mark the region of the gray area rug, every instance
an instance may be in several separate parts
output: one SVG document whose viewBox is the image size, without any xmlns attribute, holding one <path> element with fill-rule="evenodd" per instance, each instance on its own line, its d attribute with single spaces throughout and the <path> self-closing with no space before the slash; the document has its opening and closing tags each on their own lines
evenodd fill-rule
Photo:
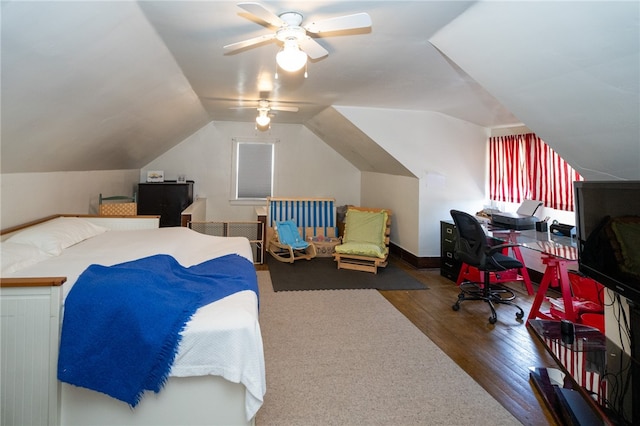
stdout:
<svg viewBox="0 0 640 426">
<path fill-rule="evenodd" d="M 256 426 L 371 425 L 512 425 L 521 424 L 515 418 L 375 290 L 273 292 L 268 271 L 258 271 L 258 278 L 261 294 L 260 320 L 264 343 L 267 389 L 265 401 L 256 418 Z"/>
<path fill-rule="evenodd" d="M 337 269 L 337 265 L 333 258 L 316 257 L 310 260 L 298 260 L 293 263 L 285 263 L 277 261 L 271 256 L 267 254 L 267 261 L 274 291 L 317 290 L 342 289 L 410 290 L 425 290 L 427 287 L 404 271 L 390 262 L 387 267 L 378 269 L 377 274 L 366 272 L 341 269 Z"/>
</svg>

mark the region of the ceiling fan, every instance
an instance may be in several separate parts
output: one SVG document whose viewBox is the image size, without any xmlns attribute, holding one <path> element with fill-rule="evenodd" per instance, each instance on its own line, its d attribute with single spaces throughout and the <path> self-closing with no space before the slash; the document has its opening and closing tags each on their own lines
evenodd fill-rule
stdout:
<svg viewBox="0 0 640 426">
<path fill-rule="evenodd" d="M 294 106 L 287 106 L 270 103 L 267 99 L 260 99 L 255 106 L 246 106 L 230 107 L 230 109 L 237 109 L 256 108 L 258 112 L 258 116 L 256 118 L 256 124 L 261 127 L 269 126 L 272 114 L 271 111 L 298 112 L 299 108 Z"/>
<path fill-rule="evenodd" d="M 287 106 L 273 103 L 266 99 L 261 99 L 257 101 L 249 101 L 247 105 L 238 106 L 234 107 L 230 107 L 230 109 L 239 109 L 256 108 L 259 112 L 262 108 L 264 110 L 271 111 L 271 110 L 275 111 L 298 112 L 299 108 L 294 106 Z"/>
<path fill-rule="evenodd" d="M 349 30 L 371 27 L 372 23 L 370 16 L 366 13 L 359 13 L 316 21 L 312 21 L 303 25 L 303 16 L 300 12 L 289 11 L 276 15 L 258 2 L 244 2 L 237 5 L 259 20 L 277 28 L 274 33 L 256 37 L 224 46 L 225 50 L 232 51 L 249 47 L 263 42 L 275 40 L 283 44 L 283 49 L 276 55 L 276 61 L 281 68 L 287 71 L 296 71 L 300 69 L 306 64 L 307 58 L 316 59 L 328 55 L 328 51 L 309 35 L 309 33 L 319 36 L 329 32 Z"/>
</svg>

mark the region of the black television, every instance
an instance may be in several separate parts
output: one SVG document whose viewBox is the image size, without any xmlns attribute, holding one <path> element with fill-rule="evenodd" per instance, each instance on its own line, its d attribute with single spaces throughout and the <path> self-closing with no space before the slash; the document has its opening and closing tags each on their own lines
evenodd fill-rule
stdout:
<svg viewBox="0 0 640 426">
<path fill-rule="evenodd" d="M 574 186 L 576 226 L 579 271 L 635 303 L 640 304 L 640 181 L 575 181 Z"/>
</svg>

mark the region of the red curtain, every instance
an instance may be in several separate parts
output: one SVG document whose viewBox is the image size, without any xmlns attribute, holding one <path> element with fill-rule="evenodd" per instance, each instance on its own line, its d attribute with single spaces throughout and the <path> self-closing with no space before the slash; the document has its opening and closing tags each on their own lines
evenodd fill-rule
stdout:
<svg viewBox="0 0 640 426">
<path fill-rule="evenodd" d="M 574 211 L 573 188 L 573 182 L 584 179 L 543 141 L 534 134 L 530 134 L 493 137 L 489 138 L 489 178 L 490 200 L 519 203 L 526 199 L 530 199 L 543 201 L 545 207 L 568 211 Z"/>
</svg>

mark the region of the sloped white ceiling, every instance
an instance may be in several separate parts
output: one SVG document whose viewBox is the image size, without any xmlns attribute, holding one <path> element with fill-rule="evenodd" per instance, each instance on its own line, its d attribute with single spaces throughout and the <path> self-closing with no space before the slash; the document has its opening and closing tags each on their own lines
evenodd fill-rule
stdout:
<svg viewBox="0 0 640 426">
<path fill-rule="evenodd" d="M 177 143 L 210 120 L 181 70 L 134 2 L 2 2 L 2 172 L 27 172 L 120 169 L 137 168 Z"/>
<path fill-rule="evenodd" d="M 327 108 L 306 122 L 306 127 L 352 164 L 360 171 L 380 173 L 399 176 L 416 177 L 415 175 L 345 117 L 333 108 Z"/>
<path fill-rule="evenodd" d="M 473 6 L 429 40 L 485 88 L 564 158 L 587 179 L 640 179 L 640 1 L 588 2 L 482 2 Z"/>
<path fill-rule="evenodd" d="M 272 123 L 311 123 L 323 119 L 322 128 L 332 126 L 318 113 L 333 105 L 340 105 L 440 112 L 485 127 L 524 124 L 544 138 L 585 176 L 590 169 L 598 171 L 597 176 L 638 177 L 640 157 L 638 143 L 638 2 L 493 2 L 437 1 L 268 1 L 263 4 L 276 13 L 293 9 L 314 20 L 361 12 L 369 13 L 374 24 L 371 30 L 333 34 L 317 39 L 330 55 L 309 63 L 307 80 L 299 74 L 274 76 L 277 44 L 269 43 L 226 55 L 221 46 L 272 31 L 251 18 L 233 1 L 172 1 L 40 2 L 2 1 L 1 102 L 1 173 L 119 169 L 140 168 L 210 121 L 254 121 L 256 110 L 231 108 L 265 96 L 276 102 L 299 106 L 299 113 L 279 112 Z"/>
</svg>

